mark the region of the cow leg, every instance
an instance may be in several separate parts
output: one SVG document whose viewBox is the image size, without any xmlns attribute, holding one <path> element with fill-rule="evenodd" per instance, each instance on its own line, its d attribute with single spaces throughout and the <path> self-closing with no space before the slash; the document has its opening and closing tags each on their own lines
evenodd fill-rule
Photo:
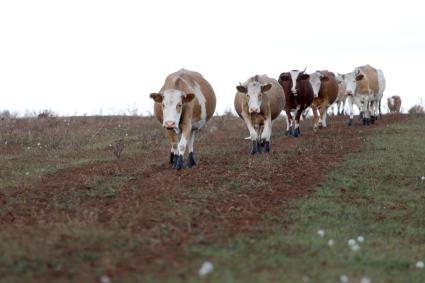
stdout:
<svg viewBox="0 0 425 283">
<path fill-rule="evenodd" d="M 190 121 L 181 124 L 182 132 L 182 133 L 178 146 L 178 156 L 177 163 L 175 167 L 178 170 L 182 169 L 184 166 L 183 158 L 186 148 L 188 141 L 190 140 L 192 131 L 191 126 L 191 121 L 189 120 Z"/>
<path fill-rule="evenodd" d="M 323 127 L 327 127 L 327 111 L 325 110 L 322 117 L 322 125 Z M 325 106 L 324 108 L 326 109 Z"/>
<path fill-rule="evenodd" d="M 242 112 L 241 115 L 243 118 L 250 133 L 250 137 L 252 142 L 251 154 L 255 154 L 258 153 L 258 134 L 252 123 L 252 122 L 249 116 L 244 112 Z M 254 145 L 255 143 L 255 147 Z"/>
<path fill-rule="evenodd" d="M 316 131 L 317 131 L 319 117 L 317 111 L 318 113 L 317 109 L 318 110 L 316 105 L 312 105 L 313 117 L 313 130 Z"/>
<path fill-rule="evenodd" d="M 353 122 L 354 113 L 353 104 L 353 98 L 352 96 L 348 96 L 347 98 L 348 108 L 349 120 L 348 125 L 351 126 Z"/>
<path fill-rule="evenodd" d="M 301 133 L 299 127 L 300 117 L 302 112 L 301 108 L 298 108 L 296 115 L 294 121 L 295 119 L 294 131 L 293 129 L 294 134 L 293 135 L 294 137 L 298 137 Z"/>
<path fill-rule="evenodd" d="M 264 148 L 265 153 L 270 151 L 270 142 L 272 130 L 272 125 L 271 116 L 269 115 L 265 121 L 264 124 L 264 128 L 261 137 L 261 143 Z"/>
<path fill-rule="evenodd" d="M 285 115 L 286 120 L 286 124 L 287 128 L 286 135 L 288 136 L 292 136 L 293 134 L 293 127 L 292 122 L 293 124 L 292 116 L 290 110 L 286 110 L 285 113 L 286 111 L 286 117 Z"/>
<path fill-rule="evenodd" d="M 174 130 L 167 130 L 167 137 L 169 141 L 171 144 L 171 148 L 170 157 L 169 161 L 173 168 L 175 168 L 177 162 L 178 156 L 178 136 Z"/>
<path fill-rule="evenodd" d="M 191 131 L 193 132 L 191 133 L 188 145 L 189 149 L 188 164 L 186 165 L 190 168 L 197 164 L 196 163 L 193 154 L 193 147 L 195 136 L 195 131 Z"/>
</svg>

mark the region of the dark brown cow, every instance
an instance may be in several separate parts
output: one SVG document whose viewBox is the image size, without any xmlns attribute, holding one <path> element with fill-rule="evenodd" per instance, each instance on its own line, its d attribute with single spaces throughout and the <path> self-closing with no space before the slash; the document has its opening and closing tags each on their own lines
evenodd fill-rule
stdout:
<svg viewBox="0 0 425 283">
<path fill-rule="evenodd" d="M 300 117 L 304 110 L 311 105 L 314 97 L 313 89 L 309 80 L 309 75 L 305 73 L 305 69 L 304 71 L 292 70 L 293 71 L 281 73 L 278 80 L 284 90 L 285 96 L 285 107 L 287 127 L 287 135 L 292 136 L 298 137 L 300 134 L 299 125 Z M 292 112 L 295 116 L 293 119 Z"/>
</svg>

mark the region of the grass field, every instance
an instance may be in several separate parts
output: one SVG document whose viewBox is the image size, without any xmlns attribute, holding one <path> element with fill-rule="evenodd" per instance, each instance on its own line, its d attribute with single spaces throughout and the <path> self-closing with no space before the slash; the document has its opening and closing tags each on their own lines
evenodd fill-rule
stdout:
<svg viewBox="0 0 425 283">
<path fill-rule="evenodd" d="M 425 179 L 425 116 L 387 115 L 373 126 L 365 128 L 358 123 L 348 129 L 343 118 L 331 118 L 329 128 L 313 133 L 310 120 L 302 125 L 302 136 L 297 139 L 284 136 L 283 121 L 275 122 L 271 153 L 267 155 L 249 156 L 249 142 L 243 140 L 247 130 L 240 119 L 228 116 L 215 117 L 195 142 L 195 152 L 199 163 L 195 168 L 175 171 L 168 167 L 167 160 L 169 147 L 157 122 L 151 118 L 117 117 L 91 117 L 11 120 L 0 122 L 0 282 L 98 282 L 109 279 L 113 282 L 339 282 L 344 275 L 350 283 L 368 279 L 372 282 L 425 282 L 425 270 L 416 268 L 416 261 L 425 261 Z M 204 261 L 212 262 L 214 271 L 200 279 L 197 272 Z M 122 138 L 125 146 L 121 159 L 112 154 L 114 143 Z M 348 245 L 349 239 L 357 239 L 360 235 L 364 238 L 354 249 Z M 317 233 L 323 229 L 323 237 Z"/>
</svg>

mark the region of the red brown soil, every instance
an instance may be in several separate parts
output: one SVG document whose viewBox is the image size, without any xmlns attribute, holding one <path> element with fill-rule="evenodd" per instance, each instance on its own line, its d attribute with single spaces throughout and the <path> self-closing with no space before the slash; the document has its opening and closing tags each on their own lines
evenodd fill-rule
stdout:
<svg viewBox="0 0 425 283">
<path fill-rule="evenodd" d="M 284 136 L 284 123 L 280 120 L 274 124 L 271 154 L 249 155 L 250 142 L 242 139 L 248 134 L 241 120 L 229 119 L 230 127 L 224 119 L 212 122 L 210 127 L 201 134 L 194 147 L 198 165 L 194 168 L 177 171 L 170 168 L 167 162 L 169 146 L 153 148 L 151 152 L 131 158 L 66 170 L 44 177 L 27 187 L 16 190 L 8 196 L 0 195 L 0 204 L 8 200 L 27 199 L 32 201 L 18 206 L 7 214 L 0 215 L 1 229 L 18 230 L 21 226 L 36 227 L 40 225 L 71 222 L 85 223 L 113 231 L 124 231 L 130 235 L 144 235 L 149 242 L 133 249 L 125 260 L 110 268 L 111 276 L 118 276 L 131 272 L 151 273 L 168 271 L 167 266 L 183 269 L 191 259 L 186 256 L 185 248 L 193 244 L 207 244 L 228 239 L 241 234 L 254 238 L 266 233 L 277 224 L 290 224 L 289 212 L 294 210 L 293 200 L 308 196 L 329 172 L 338 169 L 338 164 L 347 154 L 361 151 L 366 136 L 387 125 L 406 120 L 406 115 L 387 115 L 374 125 L 365 128 L 357 120 L 352 127 L 346 126 L 346 117 L 331 117 L 328 128 L 320 129 L 315 134 L 311 129 L 311 120 L 301 124 L 302 137 L 297 138 Z M 88 192 L 94 189 L 91 181 L 94 176 L 100 176 L 112 183 L 123 176 L 127 178 L 112 196 L 101 195 L 81 200 L 77 208 L 63 209 L 51 204 L 72 194 Z M 103 251 L 108 248 L 100 244 L 96 248 Z"/>
</svg>

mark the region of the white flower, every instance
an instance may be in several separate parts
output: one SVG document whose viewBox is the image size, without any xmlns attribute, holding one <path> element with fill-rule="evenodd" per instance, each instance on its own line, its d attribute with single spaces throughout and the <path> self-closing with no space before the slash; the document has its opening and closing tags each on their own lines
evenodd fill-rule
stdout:
<svg viewBox="0 0 425 283">
<path fill-rule="evenodd" d="M 356 245 L 356 241 L 354 239 L 350 239 L 348 242 L 349 247 L 350 246 L 352 246 Z"/>
<path fill-rule="evenodd" d="M 320 237 L 324 237 L 325 233 L 325 231 L 321 229 L 317 231 L 317 233 Z"/>
<path fill-rule="evenodd" d="M 357 238 L 357 242 L 362 243 L 360 242 L 364 242 L 364 237 L 362 236 L 358 236 Z"/>
<path fill-rule="evenodd" d="M 7 143 L 9 142 L 5 141 L 5 145 L 9 144 Z"/>
<path fill-rule="evenodd" d="M 352 251 L 356 252 L 357 251 L 360 249 L 360 246 L 356 244 L 352 246 L 351 247 Z"/>
<path fill-rule="evenodd" d="M 37 146 L 40 146 L 42 144 L 38 143 L 37 142 Z"/>
<path fill-rule="evenodd" d="M 418 261 L 416 264 L 416 268 L 419 268 L 420 269 L 424 268 L 424 262 L 422 261 Z"/>
<path fill-rule="evenodd" d="M 125 136 L 128 136 L 128 133 L 126 133 Z"/>
<path fill-rule="evenodd" d="M 331 238 L 328 242 L 328 246 L 331 247 L 334 245 L 334 240 L 332 239 Z"/>
<path fill-rule="evenodd" d="M 102 275 L 100 278 L 100 283 L 110 283 L 111 281 L 111 279 L 107 276 L 106 275 Z"/>
<path fill-rule="evenodd" d="M 29 174 L 29 172 L 26 172 L 25 175 L 28 176 Z"/>
<path fill-rule="evenodd" d="M 371 283 L 371 280 L 367 277 L 363 277 L 360 282 L 361 283 Z"/>
<path fill-rule="evenodd" d="M 340 277 L 340 281 L 343 283 L 347 283 L 348 281 L 348 276 L 344 275 L 341 275 Z"/>
<path fill-rule="evenodd" d="M 205 262 L 204 262 L 198 272 L 198 275 L 201 277 L 203 277 L 207 275 L 208 274 L 213 271 L 214 267 L 212 263 L 207 261 Z"/>
<path fill-rule="evenodd" d="M 423 182 L 425 180 L 425 176 L 422 176 L 421 179 Z"/>
</svg>

